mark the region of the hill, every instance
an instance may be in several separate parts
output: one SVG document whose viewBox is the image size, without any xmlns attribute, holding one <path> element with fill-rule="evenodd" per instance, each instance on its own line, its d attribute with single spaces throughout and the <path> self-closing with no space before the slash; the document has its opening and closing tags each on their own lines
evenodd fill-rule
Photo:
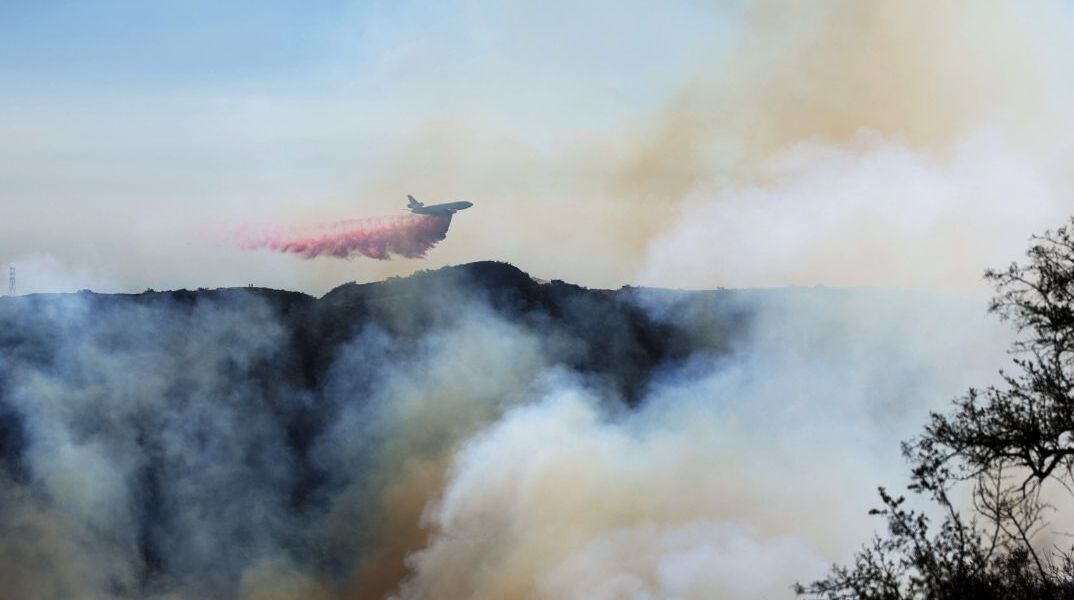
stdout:
<svg viewBox="0 0 1074 600">
<path fill-rule="evenodd" d="M 293 575 L 317 598 L 383 597 L 406 578 L 409 555 L 425 543 L 425 505 L 437 498 L 452 456 L 473 436 L 505 414 L 538 398 L 583 388 L 600 397 L 610 422 L 635 410 L 662 388 L 694 385 L 735 364 L 723 402 L 753 402 L 749 384 L 771 396 L 758 414 L 786 411 L 786 427 L 796 427 L 813 398 L 833 396 L 835 381 L 857 381 L 879 400 L 855 419 L 883 409 L 886 428 L 905 389 L 923 367 L 901 347 L 883 341 L 912 335 L 888 314 L 917 314 L 920 298 L 898 293 L 820 289 L 680 291 L 637 288 L 591 289 L 559 281 L 540 282 L 510 264 L 480 261 L 375 283 L 342 285 L 320 298 L 294 292 L 252 288 L 112 294 L 43 294 L 0 299 L 0 585 L 18 598 L 101 597 L 254 598 L 263 579 L 273 591 Z M 865 310 L 861 323 L 891 321 L 892 331 L 871 332 L 864 343 L 842 316 Z M 769 372 L 785 363 L 757 361 L 768 354 L 794 357 L 785 372 L 796 377 L 771 388 Z M 882 374 L 872 379 L 862 375 L 862 353 L 884 360 Z M 789 402 L 780 394 L 804 387 L 814 390 Z"/>
</svg>

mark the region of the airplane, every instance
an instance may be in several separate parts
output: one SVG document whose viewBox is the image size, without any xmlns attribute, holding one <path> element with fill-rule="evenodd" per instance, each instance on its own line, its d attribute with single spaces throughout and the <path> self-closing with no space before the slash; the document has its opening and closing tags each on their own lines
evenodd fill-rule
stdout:
<svg viewBox="0 0 1074 600">
<path fill-rule="evenodd" d="M 426 215 L 451 215 L 460 210 L 464 210 L 473 206 L 472 202 L 466 201 L 454 202 L 427 206 L 416 200 L 413 196 L 408 194 L 407 197 L 409 201 L 407 207 L 412 213 Z"/>
</svg>

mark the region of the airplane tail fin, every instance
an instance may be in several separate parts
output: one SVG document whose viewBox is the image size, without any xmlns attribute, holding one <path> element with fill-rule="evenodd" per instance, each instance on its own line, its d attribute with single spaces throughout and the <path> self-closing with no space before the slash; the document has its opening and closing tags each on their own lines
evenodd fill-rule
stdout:
<svg viewBox="0 0 1074 600">
<path fill-rule="evenodd" d="M 424 204 L 416 200 L 413 196 L 408 194 L 407 196 L 408 200 L 408 208 L 418 208 L 424 206 Z"/>
</svg>

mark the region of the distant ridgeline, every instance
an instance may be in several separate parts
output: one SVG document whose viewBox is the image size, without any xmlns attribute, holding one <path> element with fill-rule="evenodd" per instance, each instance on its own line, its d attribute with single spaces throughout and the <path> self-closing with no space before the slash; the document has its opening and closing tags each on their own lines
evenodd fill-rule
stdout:
<svg viewBox="0 0 1074 600">
<path fill-rule="evenodd" d="M 346 590 L 372 590 L 366 598 L 391 591 L 406 575 L 405 555 L 425 538 L 392 527 L 420 528 L 422 502 L 413 502 L 406 517 L 387 519 L 384 513 L 410 506 L 384 494 L 389 481 L 406 475 L 413 464 L 440 465 L 466 437 L 559 376 L 575 378 L 626 410 L 639 404 L 663 374 L 699 358 L 732 356 L 764 299 L 793 296 L 806 303 L 836 303 L 851 293 L 820 289 L 693 292 L 645 289 L 593 290 L 557 281 L 542 283 L 507 263 L 479 262 L 375 283 L 342 285 L 320 299 L 293 292 L 246 288 L 107 295 L 88 292 L 0 298 L 0 582 L 17 598 L 131 597 L 235 598 L 288 576 L 324 592 L 310 597 L 349 597 Z"/>
<path fill-rule="evenodd" d="M 285 335 L 272 337 L 279 345 L 257 358 L 256 364 L 244 365 L 262 386 L 282 382 L 312 391 L 319 388 L 340 347 L 368 328 L 377 328 L 397 341 L 414 343 L 439 327 L 447 326 L 475 306 L 544 334 L 572 340 L 560 348 L 562 365 L 602 380 L 632 402 L 656 367 L 700 351 L 723 352 L 731 334 L 751 312 L 737 300 L 770 292 L 721 290 L 693 292 L 627 287 L 615 291 L 590 289 L 560 281 L 540 282 L 510 264 L 486 261 L 439 269 L 374 283 L 342 285 L 319 299 L 301 293 L 260 288 L 235 288 L 144 292 L 139 294 L 101 294 L 85 291 L 74 294 L 42 294 L 0 299 L 0 347 L 12 357 L 43 366 L 56 359 L 54 344 L 76 340 L 122 351 L 126 345 L 152 346 L 164 353 L 200 334 L 224 336 L 227 323 L 220 320 L 217 310 L 233 315 L 249 310 L 251 330 L 230 332 L 230 336 L 256 335 L 261 327 L 281 328 Z M 205 322 L 194 328 L 174 328 L 176 320 Z M 805 293 L 839 294 L 830 290 L 801 290 Z"/>
</svg>

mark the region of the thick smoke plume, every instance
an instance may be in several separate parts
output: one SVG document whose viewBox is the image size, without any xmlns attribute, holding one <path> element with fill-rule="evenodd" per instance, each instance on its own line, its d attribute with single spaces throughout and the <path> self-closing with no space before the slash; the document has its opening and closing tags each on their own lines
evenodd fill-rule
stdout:
<svg viewBox="0 0 1074 600">
<path fill-rule="evenodd" d="M 443 491 L 423 516 L 434 534 L 427 546 L 408 560 L 414 574 L 402 586 L 397 598 L 599 598 L 789 598 L 789 584 L 848 554 L 872 527 L 864 508 L 871 506 L 876 480 L 899 482 L 897 440 L 910 432 L 926 410 L 974 379 L 989 380 L 986 365 L 1002 355 L 999 332 L 959 315 L 962 302 L 867 292 L 837 294 L 823 291 L 733 296 L 719 311 L 737 304 L 751 319 L 727 354 L 699 352 L 657 371 L 639 408 L 624 411 L 614 397 L 573 374 L 556 373 L 535 388 L 530 401 L 511 410 L 479 434 L 467 440 L 453 460 Z M 720 339 L 729 332 L 701 316 L 715 308 L 644 293 L 634 299 L 657 317 L 696 330 L 695 343 Z M 912 341 L 930 336 L 929 331 L 945 332 L 934 348 Z"/>
<path fill-rule="evenodd" d="M 539 284 L 504 266 L 470 280 L 437 273 L 393 283 L 346 286 L 322 299 L 247 290 L 103 297 L 85 294 L 0 300 L 0 597 L 134 599 L 351 600 L 373 598 L 739 598 L 788 596 L 790 582 L 819 575 L 829 562 L 845 560 L 872 525 L 867 514 L 878 482 L 899 482 L 898 441 L 916 428 L 927 412 L 970 384 L 985 382 L 1002 359 L 1005 334 L 965 302 L 920 295 L 820 290 L 697 293 L 626 290 L 614 294 L 561 284 Z"/>
<path fill-rule="evenodd" d="M 256 249 L 265 248 L 280 252 L 296 254 L 307 260 L 324 255 L 347 259 L 356 256 L 363 256 L 380 260 L 387 260 L 393 255 L 409 258 L 420 258 L 439 241 L 445 239 L 451 220 L 451 214 L 441 215 L 411 215 L 376 217 L 344 220 L 304 229 L 269 227 L 248 227 L 236 232 L 236 241 L 243 249 Z"/>
<path fill-rule="evenodd" d="M 1070 4 L 1048 0 L 932 3 L 921 1 L 866 3 L 838 0 L 817 6 L 762 0 L 741 4 L 742 27 L 728 44 L 732 50 L 709 63 L 653 123 L 628 181 L 658 197 L 667 190 L 681 212 L 648 237 L 649 254 L 637 277 L 648 285 L 667 286 L 874 285 L 891 287 L 979 289 L 982 268 L 1018 259 L 1030 234 L 1064 221 L 1069 212 L 1074 183 L 1069 174 L 1071 117 L 1066 107 L 1072 94 L 1069 38 L 1063 32 L 1074 19 Z M 999 50 L 1002 60 L 978 60 Z"/>
</svg>

